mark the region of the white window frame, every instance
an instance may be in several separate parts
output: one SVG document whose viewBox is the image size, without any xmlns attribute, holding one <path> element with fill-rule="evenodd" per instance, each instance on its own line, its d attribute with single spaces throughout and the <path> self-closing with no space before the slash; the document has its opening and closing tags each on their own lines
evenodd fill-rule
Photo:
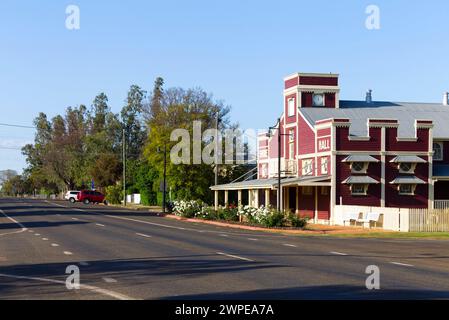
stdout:
<svg viewBox="0 0 449 320">
<path fill-rule="evenodd" d="M 444 146 L 442 142 L 433 142 L 433 146 L 436 145 L 438 145 L 439 146 L 441 151 L 440 153 L 440 157 L 438 158 L 435 157 L 435 148 L 433 148 L 434 153 L 433 160 L 436 161 L 443 161 L 444 159 Z"/>
<path fill-rule="evenodd" d="M 399 186 L 398 184 L 398 189 L 399 195 L 404 195 L 413 196 L 415 195 L 415 191 L 417 186 L 416 184 L 400 184 Z M 411 187 L 411 192 L 405 192 L 401 191 L 401 187 L 406 185 Z"/>
<path fill-rule="evenodd" d="M 329 169 L 328 165 L 329 163 L 329 159 L 326 157 L 322 157 L 320 161 L 321 161 L 321 172 L 322 176 L 323 174 L 327 175 L 329 173 Z M 326 170 L 323 170 L 324 169 Z"/>
<path fill-rule="evenodd" d="M 302 162 L 302 175 L 305 176 L 309 176 L 313 175 L 314 170 L 313 165 L 313 159 L 303 159 Z M 306 169 L 310 169 L 310 171 L 306 171 Z"/>
<path fill-rule="evenodd" d="M 351 184 L 350 188 L 351 190 L 351 195 L 354 196 L 365 196 L 367 195 L 368 187 L 370 185 L 366 184 Z M 362 186 L 363 188 L 363 192 L 355 192 L 354 187 L 355 186 Z"/>
<path fill-rule="evenodd" d="M 295 106 L 295 98 L 289 98 L 287 104 L 287 113 L 288 117 L 291 117 L 296 115 Z"/>
</svg>

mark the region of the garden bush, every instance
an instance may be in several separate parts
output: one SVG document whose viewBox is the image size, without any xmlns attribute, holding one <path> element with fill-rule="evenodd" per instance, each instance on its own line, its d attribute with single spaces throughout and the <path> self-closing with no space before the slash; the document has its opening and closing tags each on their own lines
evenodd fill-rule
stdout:
<svg viewBox="0 0 449 320">
<path fill-rule="evenodd" d="M 121 204 L 121 203 L 123 199 L 123 191 L 121 185 L 118 184 L 116 185 L 106 187 L 106 193 L 105 197 L 107 202 L 111 204 Z"/>
</svg>

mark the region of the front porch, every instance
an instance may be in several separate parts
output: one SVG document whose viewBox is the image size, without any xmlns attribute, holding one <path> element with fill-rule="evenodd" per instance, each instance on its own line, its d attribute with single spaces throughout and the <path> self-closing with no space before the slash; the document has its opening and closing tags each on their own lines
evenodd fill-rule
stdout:
<svg viewBox="0 0 449 320">
<path fill-rule="evenodd" d="M 331 212 L 331 186 L 330 177 L 308 177 L 306 178 L 283 178 L 281 181 L 281 197 L 280 210 L 282 211 L 295 213 L 302 217 L 306 217 L 316 223 L 320 222 L 329 223 Z M 211 187 L 215 194 L 214 206 L 217 211 L 220 206 L 228 206 L 232 205 L 239 206 L 249 206 L 257 208 L 263 206 L 277 208 L 277 199 L 278 179 L 259 179 L 215 186 Z"/>
</svg>

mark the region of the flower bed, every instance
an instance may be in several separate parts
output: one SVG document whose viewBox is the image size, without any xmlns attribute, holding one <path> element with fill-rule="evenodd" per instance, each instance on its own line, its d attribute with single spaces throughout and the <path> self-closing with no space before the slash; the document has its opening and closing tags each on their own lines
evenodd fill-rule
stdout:
<svg viewBox="0 0 449 320">
<path fill-rule="evenodd" d="M 217 210 L 207 205 L 201 201 L 181 201 L 183 200 L 173 202 L 173 212 L 175 215 L 187 218 L 194 218 L 206 220 L 212 220 L 232 222 L 236 222 L 244 220 L 247 224 L 271 228 L 275 227 L 277 228 L 290 227 L 304 229 L 307 224 L 307 220 L 299 217 L 293 214 L 286 214 L 273 209 L 269 207 L 265 207 L 255 208 L 248 206 L 238 208 L 234 206 L 225 207 L 221 207 Z"/>
</svg>

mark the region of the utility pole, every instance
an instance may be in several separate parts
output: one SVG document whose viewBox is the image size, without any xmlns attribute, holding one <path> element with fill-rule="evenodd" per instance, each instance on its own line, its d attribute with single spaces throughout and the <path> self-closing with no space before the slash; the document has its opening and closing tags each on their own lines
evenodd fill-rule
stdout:
<svg viewBox="0 0 449 320">
<path fill-rule="evenodd" d="M 281 211 L 281 196 L 282 192 L 281 183 L 281 150 L 282 152 L 281 146 L 282 140 L 282 136 L 289 136 L 289 134 L 281 133 L 281 119 L 279 118 L 276 125 L 273 127 L 269 127 L 269 131 L 268 134 L 271 138 L 271 130 L 277 129 L 278 131 L 278 168 L 277 195 L 277 211 Z"/>
<path fill-rule="evenodd" d="M 168 145 L 164 144 L 164 162 L 163 181 L 163 212 L 165 215 L 166 211 L 166 180 L 167 162 L 167 149 L 166 151 L 167 146 Z"/>
<path fill-rule="evenodd" d="M 219 136 L 218 132 L 219 124 L 219 112 L 217 107 L 216 118 L 215 127 L 216 131 L 215 134 L 215 186 L 219 185 L 218 184 L 218 150 L 219 146 L 218 141 Z"/>
<path fill-rule="evenodd" d="M 123 192 L 124 196 L 123 201 L 125 207 L 127 205 L 126 200 L 126 152 L 125 129 L 123 129 L 122 146 L 123 144 Z"/>
<path fill-rule="evenodd" d="M 278 185 L 277 204 L 277 210 L 279 213 L 281 206 L 281 141 L 282 143 L 281 136 L 280 124 L 281 119 L 279 117 L 278 123 L 279 127 L 278 128 Z"/>
</svg>

